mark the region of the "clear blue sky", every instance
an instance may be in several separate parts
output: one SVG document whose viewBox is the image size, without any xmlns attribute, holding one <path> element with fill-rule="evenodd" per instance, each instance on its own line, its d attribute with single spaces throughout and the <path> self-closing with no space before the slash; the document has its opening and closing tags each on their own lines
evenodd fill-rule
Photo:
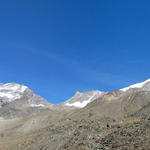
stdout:
<svg viewBox="0 0 150 150">
<path fill-rule="evenodd" d="M 53 103 L 58 103 L 69 98 L 77 91 L 83 92 L 89 90 L 96 90 L 109 91 L 121 88 L 137 82 L 143 81 L 150 78 L 150 0 L 1 0 L 0 3 L 0 82 L 15 82 L 29 86 L 34 91 L 48 100 Z"/>
</svg>

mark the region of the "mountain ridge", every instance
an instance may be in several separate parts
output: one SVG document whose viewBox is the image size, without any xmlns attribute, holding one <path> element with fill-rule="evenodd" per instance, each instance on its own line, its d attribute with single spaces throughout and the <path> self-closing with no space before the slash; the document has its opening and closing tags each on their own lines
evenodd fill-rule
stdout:
<svg viewBox="0 0 150 150">
<path fill-rule="evenodd" d="M 23 149 L 34 150 L 56 150 L 54 149 L 63 150 L 98 150 L 96 149 L 110 150 L 123 148 L 128 150 L 135 149 L 141 149 L 146 150 L 150 145 L 149 137 L 143 138 L 142 134 L 137 131 L 144 132 L 144 136 L 148 136 L 150 133 L 149 126 L 150 110 L 149 112 L 150 104 L 150 83 L 147 79 L 139 89 L 139 83 L 125 88 L 128 90 L 118 90 L 110 92 L 92 91 L 82 92 L 84 93 L 76 92 L 73 97 L 66 101 L 66 102 L 54 105 L 49 103 L 29 89 L 28 88 L 21 94 L 21 98 L 14 100 L 3 105 L 0 109 L 0 149 L 7 150 Z M 67 106 L 66 104 L 81 104 L 86 102 L 88 101 L 84 107 Z M 44 107 L 40 104 L 47 105 L 49 107 Z M 138 136 L 138 139 L 134 136 Z"/>
<path fill-rule="evenodd" d="M 63 101 L 64 106 L 72 107 L 81 108 L 85 107 L 87 104 L 104 95 L 111 92 L 105 92 L 97 90 L 93 90 L 91 91 L 87 91 L 82 93 L 78 91 L 69 99 L 64 102 Z M 33 95 L 33 91 L 31 90 L 26 86 L 22 84 L 14 83 L 0 83 L 0 100 L 6 103 L 11 102 L 17 99 L 21 98 L 22 94 L 26 91 L 25 90 L 31 91 L 29 93 L 31 92 Z M 131 89 L 137 88 L 138 89 L 142 88 L 146 88 L 146 84 L 150 83 L 150 79 L 148 79 L 143 82 L 142 82 L 135 84 L 131 85 L 127 87 L 116 90 L 117 91 L 121 90 L 119 91 L 125 92 Z M 39 104 L 40 103 L 36 104 L 31 104 L 32 107 L 44 107 L 44 104 Z M 56 104 L 52 104 L 49 102 L 50 104 L 54 106 Z M 150 86 L 147 87 L 149 90 Z M 57 105 L 59 105 L 58 103 Z"/>
</svg>

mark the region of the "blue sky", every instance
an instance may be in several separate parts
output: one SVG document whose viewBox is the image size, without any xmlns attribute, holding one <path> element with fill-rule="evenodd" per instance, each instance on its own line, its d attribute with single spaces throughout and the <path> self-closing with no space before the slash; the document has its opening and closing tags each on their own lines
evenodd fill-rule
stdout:
<svg viewBox="0 0 150 150">
<path fill-rule="evenodd" d="M 150 73 L 149 69 L 150 63 L 150 1 L 146 0 L 60 0 L 7 0 L 3 1 L 1 0 L 0 3 L 0 82 L 15 82 L 29 86 L 34 91 L 48 100 L 53 103 L 58 103 L 69 98 L 77 91 L 83 92 L 89 90 L 96 90 L 109 91 L 121 88 L 137 82 L 143 81 L 150 78 Z"/>
</svg>

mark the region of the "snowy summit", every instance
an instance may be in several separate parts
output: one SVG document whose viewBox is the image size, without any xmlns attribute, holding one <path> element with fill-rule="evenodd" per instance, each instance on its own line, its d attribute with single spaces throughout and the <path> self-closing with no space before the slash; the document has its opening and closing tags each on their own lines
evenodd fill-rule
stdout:
<svg viewBox="0 0 150 150">
<path fill-rule="evenodd" d="M 76 92 L 75 94 L 71 99 L 67 100 L 66 105 L 66 106 L 70 106 L 75 107 L 82 108 L 84 107 L 89 103 L 100 97 L 104 94 L 104 92 L 98 91 L 87 91 L 89 92 L 79 93 L 81 92 Z"/>
<path fill-rule="evenodd" d="M 150 82 L 150 79 L 147 80 L 143 82 L 131 85 L 131 86 L 120 89 L 120 90 L 125 92 L 126 91 L 132 88 L 142 88 L 146 83 Z"/>
<path fill-rule="evenodd" d="M 4 98 L 8 100 L 6 101 L 12 101 L 20 98 L 22 94 L 27 88 L 26 86 L 17 84 L 18 83 L 8 83 L 6 84 L 0 84 L 0 98 Z"/>
</svg>

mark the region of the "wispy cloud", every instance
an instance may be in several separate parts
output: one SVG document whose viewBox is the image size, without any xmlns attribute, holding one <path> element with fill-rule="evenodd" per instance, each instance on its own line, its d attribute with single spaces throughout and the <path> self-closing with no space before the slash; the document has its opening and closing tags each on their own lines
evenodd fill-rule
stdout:
<svg viewBox="0 0 150 150">
<path fill-rule="evenodd" d="M 86 65 L 66 56 L 51 52 L 45 50 L 41 52 L 33 50 L 32 51 L 33 53 L 42 56 L 47 59 L 50 59 L 57 63 L 61 66 L 66 68 L 70 71 L 72 72 L 82 80 L 86 82 L 86 81 L 91 82 L 96 82 L 100 84 L 104 84 L 108 86 L 115 87 L 122 87 L 120 86 L 125 85 L 129 84 L 132 79 L 128 77 L 122 76 L 124 75 L 115 74 L 107 72 L 104 72 L 101 70 L 98 71 L 93 69 Z"/>
<path fill-rule="evenodd" d="M 95 70 L 92 68 L 72 58 L 70 58 L 64 55 L 56 53 L 52 51 L 48 50 L 39 50 L 32 48 L 23 48 L 29 53 L 36 56 L 40 56 L 42 60 L 43 59 L 52 60 L 52 62 L 53 62 L 60 67 L 64 68 L 70 72 L 71 72 L 81 80 L 86 83 L 86 82 L 90 83 L 94 82 L 93 83 L 101 84 L 105 85 L 109 87 L 110 86 L 115 88 L 120 87 L 122 87 L 122 85 L 129 85 L 130 83 L 130 81 L 135 80 L 128 77 L 118 74 L 111 73 L 109 72 L 105 72 L 99 69 L 100 70 Z"/>
</svg>

